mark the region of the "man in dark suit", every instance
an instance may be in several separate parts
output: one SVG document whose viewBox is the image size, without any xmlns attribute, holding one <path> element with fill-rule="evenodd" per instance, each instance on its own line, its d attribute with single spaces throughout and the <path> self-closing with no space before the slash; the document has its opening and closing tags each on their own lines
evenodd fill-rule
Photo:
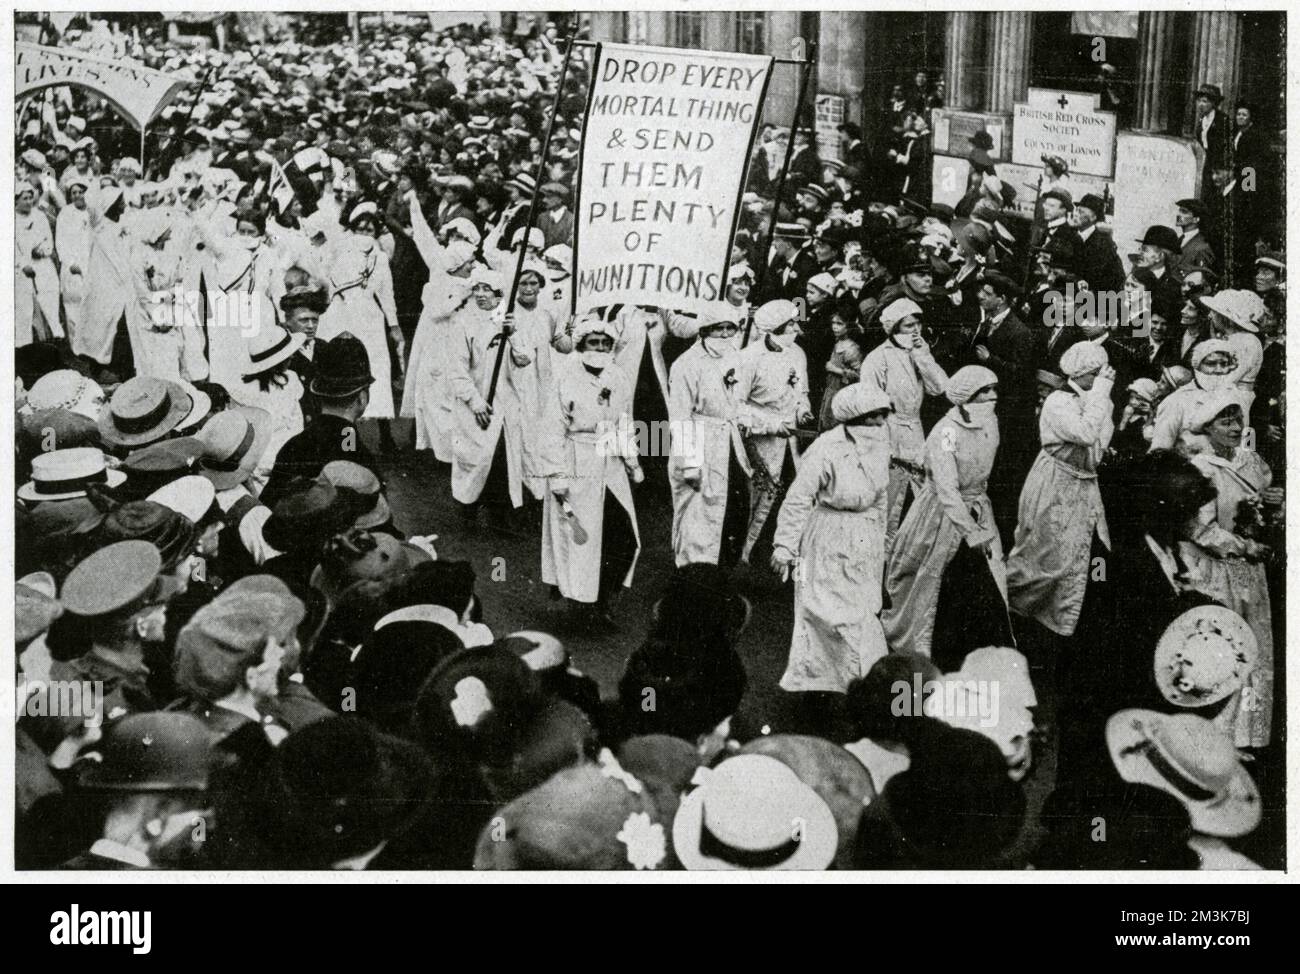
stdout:
<svg viewBox="0 0 1300 974">
<path fill-rule="evenodd" d="M 474 194 L 472 181 L 463 176 L 458 175 L 447 178 L 440 185 L 440 201 L 437 206 L 431 223 L 435 231 L 439 231 L 454 219 L 467 219 L 477 227 L 479 223 L 471 203 Z"/>
<path fill-rule="evenodd" d="M 1118 293 L 1123 289 L 1124 275 L 1123 266 L 1113 239 L 1110 235 L 1101 231 L 1098 225 L 1104 217 L 1104 200 L 1095 194 L 1085 194 L 1075 207 L 1075 225 L 1080 241 L 1078 257 L 1078 273 L 1094 292 Z"/>
<path fill-rule="evenodd" d="M 1168 321 L 1159 313 L 1152 311 L 1148 320 L 1149 326 L 1145 337 L 1135 337 L 1122 341 L 1133 361 L 1134 377 L 1142 377 L 1159 380 L 1165 367 L 1181 364 L 1181 349 L 1179 341 L 1171 340 L 1171 331 Z"/>
<path fill-rule="evenodd" d="M 795 300 L 804 299 L 807 282 L 817 273 L 817 261 L 813 253 L 802 246 L 809 241 L 808 231 L 799 223 L 778 223 L 773 238 L 773 251 L 763 280 L 762 293 L 756 296 L 755 305 L 778 299 Z"/>
<path fill-rule="evenodd" d="M 1232 138 L 1232 176 L 1226 205 L 1230 220 L 1224 234 L 1231 234 L 1232 267 L 1224 267 L 1236 286 L 1247 286 L 1256 256 L 1255 242 L 1259 237 L 1272 238 L 1270 231 L 1280 220 L 1280 211 L 1276 207 L 1273 153 L 1266 137 L 1254 123 L 1255 110 L 1249 102 L 1239 102 L 1235 111 L 1236 131 Z"/>
<path fill-rule="evenodd" d="M 1040 201 L 1044 222 L 1043 235 L 1039 246 L 1045 245 L 1048 241 L 1061 240 L 1069 241 L 1077 253 L 1083 244 L 1078 231 L 1067 220 L 1074 207 L 1073 200 L 1068 191 L 1059 188 L 1050 190 L 1043 194 Z"/>
<path fill-rule="evenodd" d="M 1201 197 L 1207 208 L 1208 225 L 1213 227 L 1211 244 L 1219 255 L 1225 252 L 1224 240 L 1227 231 L 1226 208 L 1222 191 L 1231 177 L 1232 139 L 1232 126 L 1221 110 L 1223 96 L 1219 86 L 1211 84 L 1202 84 L 1195 92 L 1195 116 L 1191 134 L 1201 145 L 1205 152 L 1202 172 Z"/>
<path fill-rule="evenodd" d="M 1136 268 L 1132 276 L 1150 293 L 1153 309 L 1162 314 L 1168 322 L 1178 321 L 1182 300 L 1182 280 L 1175 268 L 1175 259 L 1180 250 L 1179 235 L 1171 228 L 1160 224 L 1149 227 L 1140 242 L 1141 247 Z"/>
<path fill-rule="evenodd" d="M 572 245 L 574 218 L 572 212 L 568 209 L 569 189 L 558 182 L 545 183 L 541 188 L 541 213 L 536 217 L 535 226 L 543 232 L 546 249 L 561 244 Z"/>
<path fill-rule="evenodd" d="M 369 404 L 369 390 L 374 381 L 364 345 L 350 333 L 344 332 L 330 341 L 318 343 L 315 355 L 315 373 L 309 388 L 320 405 L 319 414 L 281 447 L 261 498 L 264 504 L 272 508 L 298 478 L 317 478 L 326 464 L 334 460 L 348 460 L 366 467 L 382 478 L 376 461 L 362 441 L 356 424 Z"/>
<path fill-rule="evenodd" d="M 806 129 L 798 128 L 792 137 L 792 155 L 783 193 L 786 203 L 793 203 L 797 192 L 809 184 L 820 183 L 822 176 L 822 166 Z"/>
<path fill-rule="evenodd" d="M 1217 266 L 1216 254 L 1213 247 L 1202 231 L 1202 223 L 1206 218 L 1208 211 L 1205 205 L 1200 199 L 1186 198 L 1176 201 L 1177 212 L 1175 218 L 1175 225 L 1179 234 L 1180 249 L 1177 262 L 1181 277 L 1195 269 Z"/>
<path fill-rule="evenodd" d="M 1021 296 L 1021 290 L 1011 277 L 996 271 L 984 271 L 976 294 L 981 314 L 969 346 L 970 363 L 984 365 L 998 375 L 998 410 L 1001 443 L 989 483 L 989 493 L 1004 546 L 1009 546 L 1013 539 L 1020 491 L 1038 450 L 1036 410 L 1037 396 L 1038 345 L 1032 330 L 1013 313 L 1012 306 Z"/>
</svg>

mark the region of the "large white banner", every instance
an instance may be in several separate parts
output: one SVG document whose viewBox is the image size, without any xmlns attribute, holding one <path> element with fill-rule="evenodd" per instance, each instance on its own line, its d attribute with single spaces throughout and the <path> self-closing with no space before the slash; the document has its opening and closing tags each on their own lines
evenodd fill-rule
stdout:
<svg viewBox="0 0 1300 974">
<path fill-rule="evenodd" d="M 573 303 L 577 313 L 618 302 L 664 306 L 687 311 L 699 310 L 722 297 L 745 171 L 773 62 L 772 57 L 612 44 L 604 44 L 598 52 L 583 135 L 575 214 Z"/>
<path fill-rule="evenodd" d="M 68 49 L 25 43 L 15 43 L 15 98 L 47 87 L 66 85 L 85 89 L 104 97 L 139 130 L 152 121 L 189 81 L 188 77 L 171 75 L 149 69 L 135 61 L 126 59 L 109 60 Z"/>
</svg>

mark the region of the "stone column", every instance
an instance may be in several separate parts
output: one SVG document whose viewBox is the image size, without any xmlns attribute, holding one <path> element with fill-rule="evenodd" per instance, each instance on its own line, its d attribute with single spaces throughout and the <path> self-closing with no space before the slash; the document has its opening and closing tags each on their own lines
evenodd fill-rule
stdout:
<svg viewBox="0 0 1300 974">
<path fill-rule="evenodd" d="M 788 65 L 775 65 L 767 96 L 763 117 L 763 121 L 785 127 L 790 124 L 796 102 L 801 68 Z M 799 34 L 799 12 L 775 10 L 768 14 L 769 53 L 781 57 L 790 57 L 791 40 Z"/>
<path fill-rule="evenodd" d="M 1136 110 L 1133 125 L 1139 130 L 1161 133 L 1169 130 L 1170 93 L 1174 83 L 1169 77 L 1175 39 L 1175 11 L 1139 12 L 1137 67 L 1135 90 Z"/>
<path fill-rule="evenodd" d="M 1031 53 L 1032 11 L 1003 11 L 991 13 L 987 35 L 987 56 L 988 74 L 985 91 L 985 109 L 991 112 L 1013 112 L 1015 101 L 1023 101 L 1027 95 Z"/>
<path fill-rule="evenodd" d="M 985 26 L 983 13 L 969 11 L 948 13 L 945 37 L 945 61 L 944 76 L 947 92 L 947 107 L 958 109 L 972 109 L 980 107 L 984 90 L 981 52 Z"/>
<path fill-rule="evenodd" d="M 867 13 L 862 11 L 821 11 L 818 36 L 817 79 L 818 91 L 809 91 L 807 105 L 812 106 L 818 93 L 833 94 L 845 98 L 845 121 L 861 122 L 863 115 L 863 91 L 866 78 Z"/>
<path fill-rule="evenodd" d="M 1202 11 L 1194 14 L 1189 53 L 1190 70 L 1187 78 L 1189 86 L 1186 118 L 1192 118 L 1192 94 L 1199 85 L 1206 83 L 1217 84 L 1225 96 L 1221 109 L 1231 117 L 1231 106 L 1237 95 L 1240 67 L 1243 27 L 1240 13 L 1233 12 L 1218 12 Z"/>
</svg>

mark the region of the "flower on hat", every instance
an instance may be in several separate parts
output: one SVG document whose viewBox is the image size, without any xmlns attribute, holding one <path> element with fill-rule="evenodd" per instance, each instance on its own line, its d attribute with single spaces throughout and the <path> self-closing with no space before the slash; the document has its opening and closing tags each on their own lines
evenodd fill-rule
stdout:
<svg viewBox="0 0 1300 974">
<path fill-rule="evenodd" d="M 455 686 L 455 695 L 450 704 L 452 712 L 458 726 L 469 728 L 475 727 L 482 718 L 494 709 L 486 685 L 477 677 L 470 676 L 459 680 Z"/>
<path fill-rule="evenodd" d="M 661 824 L 652 822 L 649 815 L 643 812 L 629 814 L 616 838 L 627 846 L 627 861 L 638 870 L 655 870 L 666 856 L 667 848 L 665 832 Z"/>
<path fill-rule="evenodd" d="M 604 777 L 620 781 L 632 794 L 640 794 L 643 789 L 641 782 L 633 775 L 622 768 L 617 759 L 608 748 L 603 748 L 598 755 L 598 762 L 601 768 L 601 772 Z"/>
</svg>

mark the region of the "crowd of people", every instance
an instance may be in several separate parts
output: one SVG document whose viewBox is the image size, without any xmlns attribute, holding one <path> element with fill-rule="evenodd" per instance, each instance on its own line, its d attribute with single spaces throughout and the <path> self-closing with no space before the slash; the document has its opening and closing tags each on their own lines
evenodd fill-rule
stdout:
<svg viewBox="0 0 1300 974">
<path fill-rule="evenodd" d="M 1284 815 L 1283 582 L 1285 259 L 1270 251 L 1245 264 L 1216 250 L 1222 212 L 1185 198 L 1138 241 L 1112 240 L 1104 199 L 1072 194 L 1054 157 L 1033 226 L 1012 221 L 987 132 L 971 139 L 971 186 L 957 207 L 931 203 L 907 144 L 877 149 L 846 122 L 839 160 L 819 160 L 809 129 L 766 129 L 755 145 L 724 298 L 703 311 L 621 305 L 571 316 L 572 204 L 587 76 L 578 58 L 557 93 L 563 41 L 549 23 L 529 37 L 464 26 L 238 44 L 224 55 L 179 48 L 146 31 L 130 55 L 153 68 L 195 77 L 144 145 L 101 101 L 66 89 L 20 116 L 15 197 L 17 388 L 17 851 L 19 868 L 561 869 L 1278 868 Z M 475 565 L 438 558 L 431 523 L 403 533 L 384 483 L 397 456 L 446 471 L 466 532 L 484 520 L 539 532 L 542 577 L 584 630 L 599 633 L 636 573 L 646 498 L 671 499 L 674 573 L 628 652 L 616 693 L 603 695 L 549 628 L 495 632 L 477 596 Z M 749 680 L 742 656 L 751 607 L 738 578 L 770 570 L 794 609 L 783 689 L 798 705 L 789 727 L 736 717 Z M 898 89 L 899 140 L 920 137 L 941 94 L 918 74 L 913 97 Z M 1026 795 L 1047 750 L 1054 754 L 1052 794 L 1032 815 Z M 661 450 L 638 432 L 669 429 Z"/>
</svg>

